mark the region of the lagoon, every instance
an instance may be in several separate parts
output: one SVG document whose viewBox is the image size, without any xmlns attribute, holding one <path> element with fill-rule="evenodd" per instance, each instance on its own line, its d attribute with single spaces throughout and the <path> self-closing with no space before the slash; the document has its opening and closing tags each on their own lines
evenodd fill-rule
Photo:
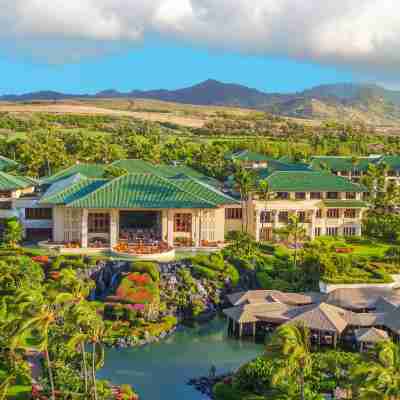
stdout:
<svg viewBox="0 0 400 400">
<path fill-rule="evenodd" d="M 142 400 L 203 400 L 206 398 L 186 383 L 189 379 L 207 375 L 212 365 L 216 367 L 218 374 L 230 371 L 253 359 L 263 351 L 263 346 L 249 341 L 240 341 L 227 337 L 225 319 L 217 318 L 208 323 L 187 328 L 160 342 L 139 348 L 119 349 L 112 348 L 106 350 L 105 366 L 98 373 L 98 377 L 108 379 L 117 384 L 132 384 Z"/>
</svg>

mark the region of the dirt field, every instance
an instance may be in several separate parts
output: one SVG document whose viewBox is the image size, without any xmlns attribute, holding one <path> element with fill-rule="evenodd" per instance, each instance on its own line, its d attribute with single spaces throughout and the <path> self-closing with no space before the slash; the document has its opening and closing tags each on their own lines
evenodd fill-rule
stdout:
<svg viewBox="0 0 400 400">
<path fill-rule="evenodd" d="M 135 111 L 129 111 L 100 107 L 95 105 L 75 103 L 64 103 L 52 104 L 41 103 L 34 104 L 0 103 L 0 112 L 31 113 L 46 113 L 69 114 L 91 114 L 125 116 L 129 116 L 145 120 L 161 122 L 168 122 L 184 126 L 197 128 L 203 126 L 205 122 L 204 118 L 185 116 L 185 117 L 177 115 L 171 114 L 153 112 Z"/>
</svg>

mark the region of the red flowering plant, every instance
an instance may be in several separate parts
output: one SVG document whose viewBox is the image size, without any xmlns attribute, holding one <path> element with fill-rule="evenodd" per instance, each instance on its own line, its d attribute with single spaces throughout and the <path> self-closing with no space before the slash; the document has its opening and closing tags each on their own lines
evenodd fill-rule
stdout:
<svg viewBox="0 0 400 400">
<path fill-rule="evenodd" d="M 116 296 L 122 300 L 124 300 L 133 304 L 151 304 L 155 299 L 158 294 L 158 286 L 151 278 L 148 274 L 132 273 L 123 278 L 116 292 Z"/>
</svg>

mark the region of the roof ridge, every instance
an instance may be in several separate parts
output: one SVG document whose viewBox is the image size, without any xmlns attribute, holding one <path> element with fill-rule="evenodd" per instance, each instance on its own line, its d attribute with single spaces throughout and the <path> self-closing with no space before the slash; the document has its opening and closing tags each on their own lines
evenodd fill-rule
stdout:
<svg viewBox="0 0 400 400">
<path fill-rule="evenodd" d="M 83 183 L 81 182 L 86 182 L 92 180 L 96 180 L 92 178 L 89 178 L 79 173 L 76 173 L 78 174 L 72 176 L 77 176 L 81 177 L 78 181 L 74 182 L 70 185 L 61 189 L 61 190 L 49 195 L 47 198 L 45 192 L 44 195 L 40 200 L 40 202 L 45 199 L 45 204 L 47 201 L 51 201 L 53 197 L 58 196 L 64 194 L 67 190 L 71 190 L 73 188 L 77 185 Z M 64 179 L 68 179 L 70 178 L 66 178 Z"/>
<path fill-rule="evenodd" d="M 348 325 L 347 321 L 339 314 L 339 310 L 340 311 L 346 312 L 346 310 L 331 305 L 327 303 L 321 303 L 317 306 L 323 311 L 324 316 L 328 319 L 331 324 L 336 327 L 337 326 L 333 318 L 329 313 L 332 312 L 337 313 L 337 317 L 341 319 L 344 323 L 345 321 L 346 326 Z"/>
</svg>

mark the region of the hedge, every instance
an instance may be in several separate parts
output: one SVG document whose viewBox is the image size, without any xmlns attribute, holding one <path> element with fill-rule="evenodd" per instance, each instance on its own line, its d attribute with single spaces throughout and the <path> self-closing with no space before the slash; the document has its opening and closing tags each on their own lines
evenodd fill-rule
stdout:
<svg viewBox="0 0 400 400">
<path fill-rule="evenodd" d="M 134 272 L 147 273 L 150 275 L 154 282 L 158 282 L 160 279 L 158 264 L 154 262 L 146 261 L 137 261 L 139 262 L 135 262 L 131 263 L 131 271 Z"/>
</svg>

